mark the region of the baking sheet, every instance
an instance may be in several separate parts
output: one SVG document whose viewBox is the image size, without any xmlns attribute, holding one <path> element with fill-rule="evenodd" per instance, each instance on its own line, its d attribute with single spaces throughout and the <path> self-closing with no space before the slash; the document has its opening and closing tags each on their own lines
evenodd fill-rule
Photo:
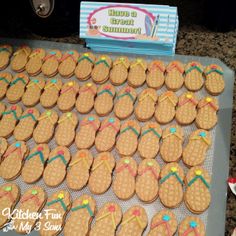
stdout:
<svg viewBox="0 0 236 236">
<path fill-rule="evenodd" d="M 219 120 L 217 126 L 211 131 L 212 139 L 212 145 L 207 153 L 207 157 L 204 166 L 212 176 L 211 190 L 212 198 L 211 205 L 207 211 L 199 216 L 205 224 L 207 229 L 207 236 L 220 236 L 224 235 L 225 219 L 226 199 L 227 187 L 226 180 L 228 176 L 230 139 L 231 129 L 232 104 L 234 75 L 232 71 L 221 62 L 220 60 L 211 58 L 203 57 L 183 56 L 178 55 L 171 57 L 160 57 L 142 56 L 147 60 L 157 59 L 157 58 L 166 62 L 177 59 L 185 63 L 192 60 L 200 61 L 203 65 L 207 65 L 211 63 L 216 63 L 223 67 L 226 86 L 224 93 L 218 97 L 220 106 L 220 109 L 218 115 Z M 112 187 L 104 195 L 94 195 L 99 209 L 106 201 L 115 201 L 120 204 L 124 212 L 131 206 L 136 204 L 143 205 L 147 212 L 149 220 L 149 224 L 144 234 L 145 236 L 149 231 L 150 221 L 154 214 L 164 208 L 159 199 L 157 199 L 154 203 L 146 204 L 139 201 L 136 195 L 128 201 L 121 201 L 113 194 Z M 1 39 L 0 43 L 9 43 L 15 46 L 26 44 L 33 48 L 38 47 L 42 47 L 46 49 L 59 49 L 63 51 L 73 49 L 83 52 L 88 51 L 80 45 L 67 44 L 44 41 L 23 40 L 5 39 Z M 185 216 L 193 214 L 188 211 L 183 202 L 179 207 L 173 210 L 177 217 L 179 223 Z M 58 188 L 50 188 L 45 185 L 42 179 L 36 184 L 46 189 L 49 196 L 54 192 L 64 188 L 67 189 L 65 181 Z M 68 189 L 73 199 L 74 199 L 85 193 L 91 194 L 87 187 L 80 191 L 71 191 Z M 185 145 L 189 135 L 196 128 L 194 124 L 189 126 L 184 127 L 185 139 L 184 145 Z M 15 181 L 20 187 L 22 192 L 33 185 L 25 184 L 19 176 Z M 203 89 L 197 93 L 197 97 L 201 98 L 207 95 L 206 91 Z M 27 142 L 31 150 L 35 146 L 34 141 L 32 139 Z M 77 151 L 76 145 L 74 143 L 70 148 L 72 155 Z M 159 154 L 156 159 L 161 166 L 164 164 Z M 49 143 L 51 148 L 57 147 L 56 146 L 54 139 Z M 141 158 L 136 153 L 134 157 L 137 162 L 141 162 Z M 156 92 L 159 94 L 167 90 L 165 86 Z M 36 107 L 41 111 L 45 110 L 39 103 Z M 95 157 L 96 155 L 96 150 L 94 147 L 90 150 Z M 114 148 L 112 153 L 113 153 L 117 160 L 119 157 Z M 18 235 L 13 231 L 9 231 L 6 235 Z M 179 95 L 187 89 L 183 88 L 176 93 Z M 78 114 L 79 121 L 82 121 L 83 115 Z M 183 165 L 181 160 L 181 165 L 187 174 L 187 168 Z M 147 86 L 143 86 L 142 88 L 136 89 L 138 93 Z M 14 138 L 12 137 L 8 139 L 10 143 L 14 142 Z M 123 86 L 116 86 L 117 93 Z M 128 55 L 131 60 L 136 57 L 134 55 Z M 120 55 L 112 53 L 111 57 L 115 57 Z M 55 107 L 55 109 L 60 116 L 61 112 Z M 0 184 L 6 182 L 2 179 L 0 179 Z M 37 232 L 33 232 L 29 235 L 37 235 Z M 23 103 L 18 103 L 24 108 Z M 69 79 L 61 79 L 65 82 Z M 79 81 L 81 86 L 84 83 Z M 71 78 L 78 81 L 75 77 Z M 56 77 L 61 78 L 58 74 Z M 7 104 L 6 100 L 2 101 Z M 95 113 L 94 109 L 91 113 Z M 141 126 L 143 125 L 140 121 Z"/>
</svg>

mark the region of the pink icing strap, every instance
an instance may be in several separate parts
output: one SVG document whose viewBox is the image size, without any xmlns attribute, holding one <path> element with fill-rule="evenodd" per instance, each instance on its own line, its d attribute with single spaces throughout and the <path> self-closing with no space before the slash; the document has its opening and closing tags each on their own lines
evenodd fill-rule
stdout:
<svg viewBox="0 0 236 236">
<path fill-rule="evenodd" d="M 110 126 L 117 132 L 120 130 L 118 129 L 117 128 L 113 123 L 109 122 L 100 127 L 100 131 L 101 131 Z"/>
<path fill-rule="evenodd" d="M 95 123 L 94 121 L 82 121 L 81 124 L 81 126 L 91 125 L 94 129 L 96 132 L 98 129 L 98 128 Z"/>
<path fill-rule="evenodd" d="M 151 225 L 151 229 L 153 229 L 163 224 L 164 225 L 165 225 L 167 232 L 167 236 L 171 236 L 172 235 L 171 232 L 170 225 L 168 224 L 169 223 L 163 220 L 161 221 L 160 221 Z"/>
<path fill-rule="evenodd" d="M 65 88 L 65 89 L 60 91 L 60 94 L 63 94 L 67 92 L 72 90 L 74 93 L 77 93 L 74 87 L 67 87 L 69 88 Z"/>
<path fill-rule="evenodd" d="M 176 63 L 172 63 L 170 67 L 167 68 L 167 72 L 169 72 L 174 69 L 177 69 L 182 75 L 184 71 L 179 65 L 179 64 Z"/>
<path fill-rule="evenodd" d="M 192 104 L 197 105 L 197 101 L 195 99 L 191 98 L 186 98 L 188 99 L 185 99 L 181 102 L 178 103 L 179 106 L 183 106 L 185 104 L 189 102 L 194 103 Z"/>
<path fill-rule="evenodd" d="M 205 106 L 209 105 L 216 111 L 219 109 L 214 105 L 215 104 L 211 102 L 207 102 L 205 103 L 201 106 L 199 107 L 201 108 Z"/>
<path fill-rule="evenodd" d="M 69 54 L 65 54 L 60 60 L 60 62 L 62 62 L 68 58 L 71 57 L 74 62 L 77 63 L 77 62 L 73 56 L 74 55 Z"/>
<path fill-rule="evenodd" d="M 8 191 L 4 192 L 1 192 L 0 194 L 0 198 L 1 198 L 5 196 L 7 196 L 10 200 L 12 202 L 16 201 L 15 200 L 11 192 L 6 192 Z"/>
<path fill-rule="evenodd" d="M 45 56 L 43 60 L 44 61 L 45 61 L 51 58 L 55 57 L 55 60 L 59 61 L 58 60 L 55 54 L 50 54 L 46 56 Z"/>
<path fill-rule="evenodd" d="M 159 178 L 157 174 L 153 168 L 154 167 L 146 167 L 144 170 L 140 171 L 139 170 L 139 175 L 141 175 L 141 176 L 148 171 L 152 171 L 151 172 L 158 181 L 158 177 Z"/>
<path fill-rule="evenodd" d="M 92 88 L 90 87 L 88 87 L 80 91 L 80 93 L 86 92 L 90 92 L 94 95 L 96 95 L 96 94 Z"/>
<path fill-rule="evenodd" d="M 127 169 L 131 175 L 131 176 L 135 177 L 136 175 L 136 173 L 134 172 L 129 164 L 124 164 L 122 165 L 118 168 L 116 170 L 117 173 L 119 173 L 125 169 Z"/>
<path fill-rule="evenodd" d="M 155 63 L 155 61 L 151 67 L 151 70 L 159 69 L 160 71 L 164 73 L 165 72 L 165 68 L 164 70 L 163 68 L 159 63 Z"/>
<path fill-rule="evenodd" d="M 23 158 L 21 150 L 21 148 L 15 147 L 13 149 L 9 149 L 4 155 L 3 157 L 4 159 L 14 152 L 16 151 L 18 155 L 18 156 L 22 161 Z"/>
<path fill-rule="evenodd" d="M 197 230 L 196 228 L 189 228 L 181 235 L 183 236 L 187 236 L 188 235 L 192 232 L 194 232 L 195 236 L 200 236 L 200 235 Z"/>
<path fill-rule="evenodd" d="M 37 206 L 39 206 L 41 205 L 39 198 L 35 195 L 32 194 L 21 198 L 21 201 L 19 202 L 23 203 L 27 201 L 33 199 L 31 200 L 35 200 L 34 201 Z"/>
</svg>

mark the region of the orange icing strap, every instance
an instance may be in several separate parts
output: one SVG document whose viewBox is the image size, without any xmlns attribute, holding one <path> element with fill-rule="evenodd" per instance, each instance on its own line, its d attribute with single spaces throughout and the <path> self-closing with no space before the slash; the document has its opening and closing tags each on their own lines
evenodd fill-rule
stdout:
<svg viewBox="0 0 236 236">
<path fill-rule="evenodd" d="M 160 71 L 164 73 L 165 71 L 165 69 L 161 63 L 159 62 L 154 61 L 152 64 L 151 68 L 149 69 L 154 70 L 159 69 Z"/>
<path fill-rule="evenodd" d="M 172 62 L 172 64 L 171 65 L 167 67 L 167 72 L 169 72 L 173 70 L 173 69 L 177 69 L 182 75 L 184 73 L 184 69 L 176 62 Z"/>
</svg>

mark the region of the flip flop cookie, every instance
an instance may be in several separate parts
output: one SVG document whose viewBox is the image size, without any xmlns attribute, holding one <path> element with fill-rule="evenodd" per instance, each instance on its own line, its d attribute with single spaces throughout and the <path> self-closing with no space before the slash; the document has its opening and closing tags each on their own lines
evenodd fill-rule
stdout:
<svg viewBox="0 0 236 236">
<path fill-rule="evenodd" d="M 81 55 L 78 60 L 78 63 L 75 70 L 75 75 L 78 79 L 82 81 L 87 80 L 90 76 L 93 69 L 94 64 L 96 59 L 94 54 L 90 52 L 86 52 Z"/>
<path fill-rule="evenodd" d="M 117 162 L 115 171 L 115 175 L 112 186 L 113 190 L 113 191 L 118 198 L 122 200 L 127 200 L 131 198 L 135 193 L 135 178 L 137 174 L 137 164 L 135 160 L 131 157 L 126 157 L 121 159 Z"/>
<path fill-rule="evenodd" d="M 101 126 L 97 135 L 95 139 L 95 145 L 96 149 L 100 152 L 108 151 L 112 150 L 113 146 L 114 146 L 116 141 L 116 137 L 120 129 L 120 121 L 116 118 L 110 117 L 112 118 L 107 118 L 102 121 Z"/>
<path fill-rule="evenodd" d="M 12 77 L 11 73 L 5 72 L 0 72 L 0 100 L 4 98 L 6 94 L 10 84 L 11 84 L 12 78 Z"/>
<path fill-rule="evenodd" d="M 46 167 L 43 174 L 43 178 L 46 185 L 51 187 L 55 187 L 61 184 L 65 178 L 66 176 L 66 169 L 70 161 L 71 157 L 70 152 L 68 148 L 62 146 L 58 146 L 50 152 Z"/>
<path fill-rule="evenodd" d="M 170 126 L 169 126 L 163 131 L 162 136 L 162 144 L 160 147 L 160 152 L 162 159 L 166 162 L 176 162 L 181 159 L 182 153 L 182 146 L 184 139 L 184 133 L 181 127 L 177 125 L 172 125 Z"/>
<path fill-rule="evenodd" d="M 64 190 L 60 190 L 52 194 L 48 199 L 46 206 L 42 212 L 42 217 L 41 217 L 39 222 L 40 226 L 39 233 L 42 236 L 54 236 L 59 235 L 63 228 L 65 223 L 66 217 L 71 207 L 72 202 L 71 201 L 71 197 L 68 191 Z M 58 227 L 52 227 L 48 228 L 48 225 L 55 225 Z M 55 214 L 62 216 L 60 217 L 54 217 Z M 49 214 L 45 212 L 53 212 L 53 214 Z"/>
<path fill-rule="evenodd" d="M 88 184 L 89 189 L 92 193 L 97 195 L 105 193 L 109 188 L 112 182 L 112 176 L 113 168 L 114 170 L 116 164 L 115 160 L 113 156 L 110 152 L 102 152 L 98 154 L 98 155 L 94 160 L 91 171 Z"/>
<path fill-rule="evenodd" d="M 10 106 L 2 113 L 2 117 L 0 121 L 0 137 L 2 137 L 6 138 L 10 137 L 13 132 L 18 121 L 18 117 L 20 117 L 22 113 L 22 108 L 18 105 L 13 105 L 11 106 Z"/>
<path fill-rule="evenodd" d="M 138 120 L 143 122 L 148 120 L 151 119 L 155 111 L 155 105 L 157 101 L 158 97 L 156 92 L 157 91 L 151 88 L 146 88 L 148 89 L 144 89 L 139 95 L 138 99 L 138 103 L 136 107 L 135 108 L 135 115 Z"/>
<path fill-rule="evenodd" d="M 66 179 L 67 185 L 70 189 L 75 190 L 80 190 L 86 186 L 89 179 L 89 172 L 93 162 L 93 157 L 89 150 L 87 149 L 83 149 L 78 151 L 77 152 L 74 156 L 73 156 L 70 164 L 69 165 L 69 169 L 67 170 L 67 174 Z"/>
<path fill-rule="evenodd" d="M 178 223 L 175 215 L 172 211 L 168 210 L 164 209 L 166 210 L 161 210 L 161 211 L 154 215 L 151 221 L 150 232 L 149 230 L 148 236 L 158 236 L 156 235 L 165 236 L 174 236 L 175 232 L 177 231 Z"/>
<path fill-rule="evenodd" d="M 211 180 L 209 173 L 203 167 L 199 166 L 195 166 L 190 169 L 187 174 L 185 180 L 185 182 L 187 186 L 184 196 L 184 201 L 186 206 L 189 210 L 195 214 L 200 214 L 207 210 L 210 204 L 211 200 L 211 194 L 209 189 Z"/>
<path fill-rule="evenodd" d="M 31 80 L 27 86 L 26 85 L 26 90 L 22 97 L 22 102 L 25 106 L 30 107 L 34 106 L 39 103 L 40 99 L 40 97 L 44 88 L 45 84 L 45 80 L 41 77 L 37 77 L 37 78 Z"/>
<path fill-rule="evenodd" d="M 9 64 L 11 55 L 12 55 L 13 51 L 13 49 L 11 45 L 0 45 L 0 70 L 4 70 Z"/>
<path fill-rule="evenodd" d="M 157 104 L 154 116 L 157 122 L 161 124 L 165 124 L 169 123 L 174 119 L 176 112 L 176 110 L 175 109 L 178 101 L 178 97 L 177 96 L 174 92 L 170 91 L 166 91 L 159 96 L 158 100 L 158 104 Z"/>
<path fill-rule="evenodd" d="M 122 120 L 128 118 L 133 112 L 134 108 L 134 104 L 137 97 L 137 94 L 135 90 L 131 87 L 127 86 L 119 91 L 117 98 L 118 99 L 114 107 L 114 112 L 117 117 Z"/>
<path fill-rule="evenodd" d="M 206 67 L 204 71 L 205 77 L 206 78 L 205 85 L 206 90 L 212 95 L 216 96 L 220 94 L 224 91 L 225 85 L 225 83 L 223 77 L 223 70 L 220 66 L 215 64 L 211 64 Z"/>
<path fill-rule="evenodd" d="M 113 62 L 113 66 L 110 72 L 110 82 L 114 85 L 118 86 L 121 85 L 127 80 L 129 67 L 130 67 L 130 63 L 128 57 L 118 57 L 120 58 L 115 58 L 117 59 Z"/>
<path fill-rule="evenodd" d="M 161 202 L 165 207 L 170 208 L 175 208 L 179 206 L 183 199 L 184 193 L 183 194 L 183 189 L 184 181 L 183 183 L 184 177 L 184 173 L 183 169 L 176 163 L 174 162 L 166 165 L 162 168 L 160 176 L 161 178 L 159 184 L 159 197 Z"/>
<path fill-rule="evenodd" d="M 146 78 L 147 62 L 144 60 L 140 58 L 137 58 L 135 61 L 131 62 L 131 63 L 127 80 L 128 84 L 132 87 L 136 88 L 142 86 L 145 82 Z"/>
<path fill-rule="evenodd" d="M 213 128 L 217 123 L 218 119 L 217 114 L 218 109 L 219 111 L 219 105 L 217 99 L 212 97 L 205 97 L 200 100 L 198 104 L 198 110 L 197 115 L 195 121 L 196 126 L 201 129 L 209 130 Z"/>
<path fill-rule="evenodd" d="M 67 78 L 71 77 L 74 73 L 75 67 L 76 69 L 77 62 L 79 58 L 79 53 L 77 51 L 73 50 L 65 52 L 60 61 L 61 62 L 58 68 L 58 71 L 61 76 Z"/>
<path fill-rule="evenodd" d="M 198 102 L 198 101 L 194 93 L 188 92 L 184 92 L 179 98 L 178 104 L 175 117 L 177 122 L 182 125 L 188 125 L 192 123 L 195 119 L 197 114 L 197 109 L 196 109 Z"/>
<path fill-rule="evenodd" d="M 5 111 L 6 107 L 4 103 L 0 102 L 0 119 L 2 117 L 2 113 Z"/>
<path fill-rule="evenodd" d="M 185 66 L 185 76 L 184 83 L 186 88 L 190 91 L 197 91 L 201 89 L 204 83 L 203 74 L 203 67 L 200 62 L 194 61 L 190 62 Z"/>
<path fill-rule="evenodd" d="M 3 179 L 7 180 L 7 181 L 16 179 L 20 174 L 25 157 L 28 155 L 29 150 L 25 142 L 21 141 L 11 144 L 8 148 L 3 156 L 2 161 L 0 167 L 0 174 Z"/>
<path fill-rule="evenodd" d="M 67 218 L 63 232 L 65 236 L 70 236 L 74 235 L 79 236 L 83 236 L 88 235 L 89 230 L 91 226 L 91 223 L 95 213 L 96 209 L 96 202 L 93 197 L 86 194 L 85 194 L 74 200 L 74 201 L 72 205 L 71 212 L 70 216 Z"/>
<path fill-rule="evenodd" d="M 131 156 L 136 152 L 138 145 L 138 138 L 140 134 L 141 129 L 138 122 L 134 120 L 128 120 L 121 125 L 120 132 L 119 136 L 116 142 L 116 148 L 118 152 L 121 156 Z"/>
<path fill-rule="evenodd" d="M 146 79 L 146 84 L 147 82 L 148 87 L 155 89 L 159 89 L 163 86 L 165 79 L 164 75 L 165 71 L 165 66 L 164 62 L 157 60 L 153 60 L 148 66 L 148 71 Z"/>
<path fill-rule="evenodd" d="M 43 107 L 46 108 L 51 108 L 56 105 L 60 92 L 61 89 L 63 84 L 61 80 L 53 78 L 53 79 L 48 80 L 44 88 L 44 90 L 40 98 L 40 102 Z"/>
<path fill-rule="evenodd" d="M 43 74 L 47 77 L 52 77 L 56 75 L 58 71 L 59 63 L 62 56 L 62 55 L 61 51 L 57 50 L 52 50 L 44 57 L 43 62 L 44 62 L 41 68 Z"/>
<path fill-rule="evenodd" d="M 6 150 L 7 150 L 8 146 L 8 141 L 4 138 L 0 137 L 0 162 L 1 164 L 1 159 Z"/>
<path fill-rule="evenodd" d="M 29 77 L 25 74 L 21 73 L 20 74 L 16 74 L 13 78 L 10 84 L 10 86 L 7 91 L 6 94 L 7 100 L 8 98 L 9 103 L 16 103 L 21 100 L 22 97 L 25 91 L 25 89 L 29 81 Z"/>
<path fill-rule="evenodd" d="M 34 76 L 38 75 L 41 71 L 41 69 L 43 62 L 43 58 L 45 57 L 46 53 L 44 49 L 42 48 L 37 48 L 33 50 L 29 56 L 29 60 L 26 65 L 25 68 L 27 72 L 30 76 Z"/>
<path fill-rule="evenodd" d="M 47 110 L 49 111 L 44 111 L 38 119 L 38 123 L 33 133 L 33 138 L 36 143 L 48 143 L 51 139 L 53 137 L 54 131 L 58 118 L 58 116 L 56 112 L 52 110 Z"/>
<path fill-rule="evenodd" d="M 183 221 L 179 224 L 178 231 L 178 235 L 181 236 L 188 236 L 192 235 L 199 236 L 206 236 L 206 232 L 204 224 L 201 220 L 200 218 L 193 216 L 187 216 L 186 218 L 182 220 Z"/>
<path fill-rule="evenodd" d="M 135 191 L 139 199 L 144 202 L 149 203 L 150 203 L 157 199 L 158 195 L 158 182 L 160 171 L 160 167 L 156 160 L 148 160 L 146 159 L 141 162 L 138 167 L 138 175 L 136 179 L 136 182 Z"/>
<path fill-rule="evenodd" d="M 10 209 L 10 214 L 12 214 L 14 208 L 19 200 L 20 196 L 20 189 L 16 184 L 12 183 L 6 183 L 0 186 L 0 211 L 1 213 L 5 210 L 3 209 Z M 8 217 L 8 215 L 5 215 L 1 214 L 0 220 L 0 229 L 4 227 L 6 223 L 10 221 L 10 220 Z"/>
<path fill-rule="evenodd" d="M 121 208 L 117 203 L 113 202 L 108 202 L 104 204 L 98 211 L 95 218 L 95 222 L 89 233 L 89 236 L 106 235 L 115 235 L 116 233 L 117 228 L 121 221 L 122 217 L 122 210 Z"/>
<path fill-rule="evenodd" d="M 81 86 L 79 91 L 79 95 L 76 101 L 76 107 L 79 113 L 83 114 L 87 114 L 88 113 L 93 109 L 94 105 L 95 97 L 97 93 L 97 88 L 95 84 L 91 83 L 87 83 Z"/>
<path fill-rule="evenodd" d="M 90 116 L 86 116 L 80 123 L 80 127 L 79 131 L 76 135 L 75 143 L 79 149 L 88 149 L 92 147 L 95 141 L 96 134 L 100 126 L 100 122 L 97 116 L 95 115 L 88 115 Z"/>
<path fill-rule="evenodd" d="M 183 85 L 184 81 L 183 72 L 184 74 L 184 65 L 179 61 L 171 61 L 166 68 L 166 74 L 167 72 L 165 79 L 165 83 L 166 87 L 170 90 L 175 91 L 179 90 Z"/>
<path fill-rule="evenodd" d="M 201 129 L 200 129 L 193 131 L 189 138 L 189 140 L 183 151 L 182 159 L 185 164 L 189 167 L 191 167 L 203 164 L 206 158 L 206 153 L 209 148 L 210 148 L 211 144 L 211 137 L 208 131 L 203 130 Z"/>
<path fill-rule="evenodd" d="M 73 109 L 76 102 L 77 95 L 79 91 L 79 85 L 78 83 L 74 81 L 70 81 L 70 82 L 64 84 L 61 89 L 59 99 L 58 97 L 57 104 L 59 109 L 63 112 L 70 111 Z"/>
<path fill-rule="evenodd" d="M 107 85 L 101 85 L 98 89 L 96 99 L 95 98 L 94 108 L 96 112 L 99 116 L 105 116 L 109 114 L 112 111 L 114 103 L 113 102 L 116 92 L 114 87 L 110 84 L 105 84 Z"/>
<path fill-rule="evenodd" d="M 141 139 L 139 140 L 138 149 L 140 156 L 147 159 L 156 157 L 159 151 L 159 144 L 162 133 L 162 130 L 159 124 L 155 122 L 148 122 L 142 127 L 141 134 Z"/>
<path fill-rule="evenodd" d="M 30 152 L 28 156 L 25 158 L 25 162 L 24 165 L 22 169 L 21 175 L 24 182 L 28 184 L 32 184 L 36 182 L 42 177 L 43 173 L 48 157 L 49 157 L 50 149 L 48 145 L 49 144 L 39 144 L 41 145 L 36 145 Z"/>
<path fill-rule="evenodd" d="M 20 117 L 18 117 L 19 122 L 16 126 L 14 130 L 13 135 L 17 141 L 26 141 L 30 139 L 32 137 L 34 129 L 37 123 L 37 121 L 40 115 L 39 111 L 35 108 L 29 108 L 31 109 L 26 109 Z"/>
<path fill-rule="evenodd" d="M 117 232 L 117 236 L 141 236 L 147 226 L 148 222 L 148 218 L 145 210 L 143 207 L 136 205 L 131 207 L 123 214 L 123 218 L 121 223 L 121 227 L 118 233 Z"/>
<path fill-rule="evenodd" d="M 30 47 L 26 45 L 22 45 L 14 52 L 13 57 L 11 61 L 11 69 L 16 72 L 21 72 L 25 70 L 25 67 L 28 61 L 30 53 L 31 53 L 31 49 Z"/>
<path fill-rule="evenodd" d="M 75 138 L 75 131 L 78 124 L 78 121 L 77 114 L 73 112 L 68 112 L 62 114 L 58 122 L 58 125 L 55 134 L 55 140 L 57 144 L 57 145 L 69 147 L 73 142 Z"/>
<path fill-rule="evenodd" d="M 23 195 L 21 197 L 19 204 L 16 209 L 18 211 L 22 213 L 23 214 L 27 214 L 29 215 L 36 214 L 40 213 L 44 206 L 47 200 L 47 195 L 45 191 L 41 187 L 37 186 L 33 186 L 25 191 Z M 21 217 L 23 218 L 18 218 L 14 219 L 14 227 L 16 232 L 20 234 L 29 234 L 34 228 L 36 224 L 37 218 L 38 217 Z M 22 226 L 27 226 L 28 227 L 24 227 Z"/>
</svg>

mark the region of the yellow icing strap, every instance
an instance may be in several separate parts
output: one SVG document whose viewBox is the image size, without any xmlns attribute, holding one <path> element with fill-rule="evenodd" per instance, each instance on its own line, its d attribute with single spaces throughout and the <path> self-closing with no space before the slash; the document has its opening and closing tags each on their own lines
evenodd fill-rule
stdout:
<svg viewBox="0 0 236 236">
<path fill-rule="evenodd" d="M 30 83 L 26 86 L 27 88 L 36 86 L 40 89 L 42 90 L 43 89 L 38 83 L 32 82 Z"/>
<path fill-rule="evenodd" d="M 183 140 L 182 136 L 175 131 L 177 131 L 176 128 L 172 127 L 171 129 L 170 127 L 170 133 L 168 133 L 168 134 L 164 136 L 163 134 L 162 138 L 164 139 L 172 135 L 174 135 L 181 140 Z"/>
<path fill-rule="evenodd" d="M 87 168 L 88 169 L 89 169 L 89 165 L 87 160 L 84 158 L 80 158 L 80 159 L 73 161 L 75 162 L 70 163 L 69 167 L 70 165 L 70 167 L 75 165 L 81 162 L 82 161 Z"/>
<path fill-rule="evenodd" d="M 190 139 L 192 140 L 203 140 L 209 147 L 210 143 L 209 140 L 205 137 L 199 136 L 195 136 Z"/>
<path fill-rule="evenodd" d="M 45 90 L 50 88 L 54 86 L 55 86 L 55 87 L 59 92 L 60 90 L 60 89 L 57 85 L 56 83 L 49 83 L 49 84 L 45 86 Z"/>
<path fill-rule="evenodd" d="M 54 123 L 51 117 L 51 113 L 50 115 L 46 114 L 38 118 L 38 121 L 40 121 L 44 119 L 49 119 L 50 123 L 54 125 Z"/>
<path fill-rule="evenodd" d="M 155 102 L 156 102 L 156 98 L 153 94 L 149 93 L 146 93 L 140 97 L 139 100 L 140 102 L 145 100 L 145 99 L 149 97 L 150 98 Z"/>
<path fill-rule="evenodd" d="M 135 63 L 130 66 L 130 68 L 133 68 L 139 65 L 143 68 L 143 70 L 147 71 L 146 70 L 146 67 L 143 62 L 142 60 L 137 59 Z"/>
<path fill-rule="evenodd" d="M 32 58 L 38 56 L 40 53 L 40 49 L 36 49 L 35 51 L 34 49 L 34 52 L 30 54 L 29 58 Z"/>
<path fill-rule="evenodd" d="M 172 99 L 170 95 L 167 94 L 158 101 L 161 102 L 167 99 L 171 102 L 174 107 L 176 104 L 173 99 Z"/>
<path fill-rule="evenodd" d="M 107 160 L 103 160 L 101 161 L 97 164 L 97 165 L 92 168 L 92 171 L 96 170 L 98 168 L 104 164 L 105 164 L 105 166 L 109 172 L 110 173 L 112 173 L 112 170 Z"/>
<path fill-rule="evenodd" d="M 132 216 L 124 221 L 123 221 L 121 225 L 127 224 L 128 223 L 133 220 L 136 220 L 142 230 L 145 226 L 142 224 L 140 217 L 135 215 L 132 215 Z"/>
<path fill-rule="evenodd" d="M 112 64 L 117 65 L 121 64 L 124 65 L 127 70 L 129 67 L 128 63 L 125 62 L 127 61 L 123 58 L 118 58 L 120 59 L 116 61 Z"/>
<path fill-rule="evenodd" d="M 70 122 L 74 125 L 76 125 L 76 124 L 72 118 L 71 114 L 69 117 L 69 113 L 70 114 L 69 112 L 67 116 L 63 118 L 58 121 L 58 124 L 62 124 L 61 123 L 66 121 L 67 120 L 72 121 Z"/>
<path fill-rule="evenodd" d="M 23 47 L 21 48 L 14 53 L 13 55 L 15 56 L 21 53 L 22 52 L 23 52 L 27 55 L 29 55 L 28 51 Z"/>
<path fill-rule="evenodd" d="M 115 218 L 114 217 L 114 213 L 113 212 L 109 212 L 97 218 L 96 220 L 99 221 L 107 217 L 111 216 L 112 220 L 112 224 L 114 229 L 116 229 Z"/>
</svg>

